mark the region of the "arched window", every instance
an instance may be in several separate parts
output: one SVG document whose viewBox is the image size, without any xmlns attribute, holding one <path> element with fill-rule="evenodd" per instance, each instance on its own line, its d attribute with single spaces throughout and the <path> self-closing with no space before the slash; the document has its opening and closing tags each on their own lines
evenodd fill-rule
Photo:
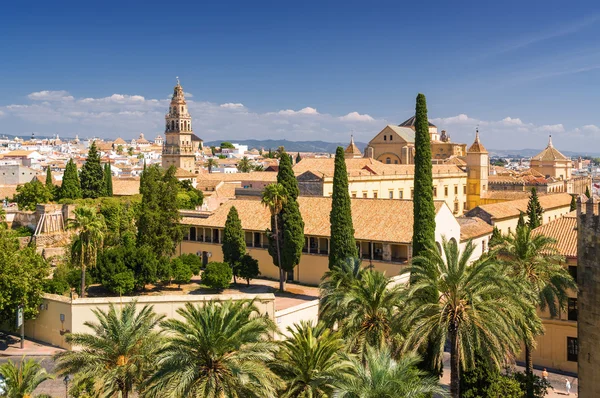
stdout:
<svg viewBox="0 0 600 398">
<path fill-rule="evenodd" d="M 456 245 L 457 243 L 456 239 L 453 237 L 449 240 L 449 243 Z"/>
<path fill-rule="evenodd" d="M 394 136 L 390 135 L 390 141 L 392 141 L 393 137 Z"/>
<path fill-rule="evenodd" d="M 171 126 L 171 131 L 174 131 L 175 129 L 175 123 L 172 119 Z"/>
<path fill-rule="evenodd" d="M 386 164 L 391 164 L 391 159 L 392 158 L 388 157 L 386 159 Z"/>
</svg>

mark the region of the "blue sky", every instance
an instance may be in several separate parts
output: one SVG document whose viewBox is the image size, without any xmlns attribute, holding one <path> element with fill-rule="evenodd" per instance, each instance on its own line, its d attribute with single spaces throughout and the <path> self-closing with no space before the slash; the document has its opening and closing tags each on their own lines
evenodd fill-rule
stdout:
<svg viewBox="0 0 600 398">
<path fill-rule="evenodd" d="M 600 78 L 600 7 L 591 1 L 509 1 L 497 2 L 399 1 L 207 2 L 115 2 L 108 0 L 93 6 L 83 2 L 16 1 L 3 3 L 0 30 L 0 133 L 27 135 L 32 133 L 130 138 L 143 131 L 149 138 L 161 133 L 168 96 L 178 75 L 188 96 L 196 133 L 206 140 L 254 138 L 320 139 L 328 141 L 347 141 L 352 130 L 359 141 L 367 141 L 388 123 L 398 124 L 413 114 L 416 93 L 426 93 L 430 118 L 456 141 L 471 142 L 478 123 L 486 146 L 494 148 L 542 148 L 551 132 L 556 146 L 567 150 L 600 152 L 599 82 Z"/>
</svg>

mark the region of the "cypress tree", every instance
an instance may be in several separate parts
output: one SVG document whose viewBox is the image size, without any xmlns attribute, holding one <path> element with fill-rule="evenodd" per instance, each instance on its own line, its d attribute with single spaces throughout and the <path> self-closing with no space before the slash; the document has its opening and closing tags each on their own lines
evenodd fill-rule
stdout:
<svg viewBox="0 0 600 398">
<path fill-rule="evenodd" d="M 79 177 L 76 165 L 71 158 L 67 163 L 63 177 L 61 186 L 59 190 L 59 199 L 78 199 L 82 197 L 82 195 Z"/>
<path fill-rule="evenodd" d="M 533 186 L 527 208 L 527 214 L 529 219 L 528 224 L 531 230 L 532 230 L 542 225 L 542 218 L 543 208 L 542 208 L 538 198 L 536 188 Z"/>
<path fill-rule="evenodd" d="M 237 210 L 233 205 L 229 211 L 223 232 L 222 243 L 222 249 L 224 261 L 232 268 L 234 279 L 234 283 L 238 283 L 235 279 L 239 274 L 239 263 L 241 259 L 246 253 L 246 246 L 244 234 Z"/>
<path fill-rule="evenodd" d="M 517 230 L 524 227 L 526 225 L 524 217 L 524 212 L 520 211 L 519 217 L 517 225 Z"/>
<path fill-rule="evenodd" d="M 292 158 L 282 150 L 280 154 L 280 159 L 277 177 L 277 182 L 284 187 L 286 198 L 281 211 L 278 216 L 280 250 L 281 262 L 281 267 L 284 271 L 289 272 L 293 271 L 294 267 L 299 264 L 304 243 L 304 225 L 297 200 L 299 193 L 298 183 L 292 168 Z M 277 254 L 274 239 L 270 239 L 269 252 L 273 259 L 275 265 L 279 266 L 277 259 Z M 274 223 L 270 228 L 274 232 Z"/>
<path fill-rule="evenodd" d="M 345 163 L 344 150 L 342 147 L 337 147 L 335 158 L 335 166 L 333 183 L 332 206 L 330 214 L 331 233 L 330 242 L 329 265 L 330 269 L 350 258 L 354 258 L 358 257 L 358 252 L 354 236 L 354 231 L 351 210 L 351 204 L 348 186 L 348 176 Z"/>
<path fill-rule="evenodd" d="M 576 200 L 575 195 L 572 195 L 572 197 L 570 205 L 570 211 L 573 211 L 577 209 L 577 204 Z"/>
<path fill-rule="evenodd" d="M 300 162 L 302 159 L 298 151 L 296 158 L 296 163 Z"/>
<path fill-rule="evenodd" d="M 586 186 L 586 189 L 585 194 L 588 199 L 591 198 L 590 189 L 589 191 L 589 186 Z"/>
<path fill-rule="evenodd" d="M 51 195 L 51 200 L 55 200 L 56 194 L 56 188 L 54 185 L 50 167 L 48 166 L 46 170 L 46 173 L 45 186 L 48 191 Z"/>
<path fill-rule="evenodd" d="M 112 173 L 110 163 L 106 163 L 104 167 L 104 172 L 106 191 L 106 196 L 112 197 L 114 195 L 113 194 Z"/>
<path fill-rule="evenodd" d="M 416 99 L 415 124 L 415 155 L 414 159 L 415 167 L 414 171 L 413 228 L 413 256 L 424 255 L 426 248 L 433 247 L 435 240 L 435 209 L 433 199 L 432 157 L 430 143 L 429 126 L 426 103 L 426 97 L 422 94 L 418 94 Z"/>
<path fill-rule="evenodd" d="M 81 184 L 82 194 L 84 198 L 98 198 L 106 195 L 106 185 L 105 176 L 100 161 L 100 156 L 94 140 L 89 149 L 87 159 L 81 171 Z"/>
<path fill-rule="evenodd" d="M 489 241 L 489 248 L 492 249 L 502 243 L 503 239 L 502 235 L 499 230 L 496 226 L 494 226 L 492 235 Z"/>
</svg>

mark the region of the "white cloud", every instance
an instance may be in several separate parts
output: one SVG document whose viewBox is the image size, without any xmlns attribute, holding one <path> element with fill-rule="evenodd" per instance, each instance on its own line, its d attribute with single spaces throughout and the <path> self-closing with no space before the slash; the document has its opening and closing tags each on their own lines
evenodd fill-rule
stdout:
<svg viewBox="0 0 600 398">
<path fill-rule="evenodd" d="M 220 108 L 233 109 L 243 109 L 246 107 L 241 103 L 225 103 L 218 106 L 222 107 Z"/>
<path fill-rule="evenodd" d="M 504 125 L 511 126 L 522 126 L 523 124 L 522 120 L 519 118 L 515 118 L 507 117 L 501 120 L 501 121 Z"/>
<path fill-rule="evenodd" d="M 600 127 L 599 127 L 595 125 L 584 125 L 581 129 L 584 131 L 592 133 L 600 133 Z"/>
<path fill-rule="evenodd" d="M 467 114 L 460 114 L 455 116 L 444 118 L 435 118 L 430 120 L 437 125 L 442 125 L 463 124 L 474 124 L 478 123 L 478 120 L 470 118 Z"/>
<path fill-rule="evenodd" d="M 42 91 L 30 93 L 27 97 L 32 100 L 37 101 L 70 101 L 74 100 L 74 97 L 70 95 L 67 91 L 62 90 L 58 91 L 51 91 L 45 90 Z"/>
<path fill-rule="evenodd" d="M 340 117 L 340 120 L 345 121 L 353 121 L 370 122 L 375 120 L 374 118 L 367 114 L 360 114 L 357 112 L 351 112 L 344 116 Z"/>
<path fill-rule="evenodd" d="M 310 107 L 306 107 L 296 111 L 289 109 L 285 110 L 281 110 L 277 113 L 281 115 L 294 115 L 298 114 L 313 115 L 319 115 L 319 112 L 314 108 Z"/>
<path fill-rule="evenodd" d="M 188 92 L 184 92 L 185 99 L 186 98 L 193 98 L 194 96 L 193 94 Z"/>
<path fill-rule="evenodd" d="M 564 124 L 556 124 L 552 125 L 544 125 L 537 127 L 536 126 L 536 131 L 548 133 L 552 134 L 557 133 L 562 133 L 566 131 L 563 125 Z"/>
</svg>

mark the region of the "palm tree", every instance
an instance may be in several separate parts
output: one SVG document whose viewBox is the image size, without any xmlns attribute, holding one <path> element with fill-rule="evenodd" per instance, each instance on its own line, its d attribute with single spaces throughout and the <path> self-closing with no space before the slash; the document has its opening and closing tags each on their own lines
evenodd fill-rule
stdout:
<svg viewBox="0 0 600 398">
<path fill-rule="evenodd" d="M 378 348 L 391 347 L 393 353 L 397 353 L 402 337 L 402 326 L 398 312 L 398 308 L 401 304 L 401 285 L 390 287 L 392 280 L 379 271 L 371 270 L 365 270 L 360 279 L 355 279 L 344 295 L 340 303 L 341 310 L 346 313 L 346 317 L 338 323 L 338 327 L 351 350 L 363 357 L 368 346 Z"/>
<path fill-rule="evenodd" d="M 543 312 L 547 308 L 552 318 L 558 316 L 560 311 L 564 311 L 568 303 L 568 290 L 577 291 L 577 284 L 563 265 L 564 257 L 560 256 L 554 246 L 556 241 L 549 237 L 539 234 L 533 234 L 528 226 L 524 225 L 507 237 L 505 243 L 501 246 L 500 253 L 508 267 L 511 275 L 519 285 L 525 284 L 525 291 L 532 293 L 527 298 L 534 307 L 539 307 Z M 524 334 L 526 365 L 526 374 L 530 377 L 533 373 L 532 351 L 535 341 L 535 337 L 543 333 L 543 329 L 539 327 L 535 328 L 527 327 Z"/>
<path fill-rule="evenodd" d="M 176 312 L 184 319 L 167 319 L 160 324 L 169 337 L 159 349 L 155 373 L 148 379 L 144 393 L 148 397 L 197 397 L 208 398 L 275 397 L 281 380 L 269 369 L 268 364 L 273 361 L 277 345 L 271 340 L 277 326 L 265 315 L 260 315 L 253 301 L 242 300 L 238 301 L 207 302 L 202 306 L 195 306 L 190 303 Z"/>
<path fill-rule="evenodd" d="M 26 359 L 23 356 L 18 364 L 13 363 L 10 359 L 5 363 L 0 366 L 0 375 L 4 380 L 4 391 L 1 397 L 12 398 L 30 398 L 37 387 L 46 380 L 55 378 L 46 372 L 39 362 L 33 359 Z"/>
<path fill-rule="evenodd" d="M 327 327 L 333 328 L 336 324 L 340 324 L 348 315 L 346 308 L 341 305 L 345 295 L 355 281 L 361 279 L 364 272 L 361 264 L 361 260 L 357 258 L 348 258 L 346 261 L 336 265 L 325 273 L 321 280 L 319 292 L 319 320 L 323 321 Z"/>
<path fill-rule="evenodd" d="M 394 398 L 398 397 L 409 398 L 414 398 L 426 396 L 430 394 L 445 397 L 446 393 L 440 385 L 437 377 L 427 376 L 427 374 L 415 367 L 421 360 L 416 354 L 412 353 L 407 354 L 397 361 L 393 359 L 389 349 L 385 347 L 379 350 L 369 346 L 366 351 L 364 364 L 357 358 L 352 360 L 353 371 L 343 377 L 339 387 L 334 396 L 341 398 Z"/>
<path fill-rule="evenodd" d="M 280 279 L 279 290 L 283 292 L 285 289 L 285 274 L 281 264 L 279 226 L 278 225 L 278 216 L 287 200 L 287 194 L 284 186 L 278 183 L 274 183 L 266 186 L 263 192 L 261 202 L 264 206 L 269 208 L 273 222 L 275 231 L 272 236 L 275 241 L 277 256 L 277 261 L 279 268 Z"/>
<path fill-rule="evenodd" d="M 161 339 L 160 332 L 155 330 L 159 323 L 164 317 L 154 313 L 152 306 L 145 305 L 141 310 L 136 312 L 136 302 L 129 302 L 120 311 L 111 303 L 108 312 L 97 309 L 93 311 L 99 323 L 85 321 L 84 325 L 92 329 L 94 333 L 72 333 L 66 335 L 66 341 L 82 350 L 61 352 L 54 357 L 57 362 L 56 370 L 60 375 L 75 374 L 84 380 L 94 380 L 101 384 L 106 396 L 113 396 L 120 393 L 123 398 L 127 398 L 134 389 L 138 389 L 142 381 L 148 376 L 153 365 L 154 355 Z"/>
<path fill-rule="evenodd" d="M 75 218 L 71 224 L 71 228 L 78 230 L 71 248 L 71 254 L 73 263 L 78 264 L 81 268 L 81 297 L 85 297 L 85 287 L 86 267 L 95 267 L 98 250 L 102 247 L 106 226 L 103 215 L 97 213 L 95 208 L 84 206 L 74 209 Z"/>
<path fill-rule="evenodd" d="M 284 390 L 280 392 L 279 398 L 307 398 L 328 397 L 332 396 L 334 390 L 342 375 L 350 371 L 351 363 L 344 357 L 343 353 L 345 344 L 339 333 L 333 332 L 321 323 L 314 326 L 306 321 L 287 328 L 290 336 L 280 344 L 280 350 L 272 368 L 284 381 L 286 385 Z"/>
<path fill-rule="evenodd" d="M 245 172 L 243 173 L 250 172 L 253 168 L 247 156 L 244 156 L 238 163 L 237 167 L 240 172 Z"/>
<path fill-rule="evenodd" d="M 207 167 L 210 174 L 211 173 L 212 173 L 213 168 L 215 168 L 219 167 L 219 164 L 217 160 L 213 158 L 209 158 L 205 163 L 205 167 Z"/>
<path fill-rule="evenodd" d="M 406 337 L 405 350 L 415 350 L 429 343 L 435 363 L 441 363 L 445 342 L 450 341 L 451 373 L 451 395 L 456 398 L 460 396 L 459 386 L 460 374 L 460 367 L 467 368 L 472 367 L 475 352 L 479 350 L 486 353 L 492 363 L 499 367 L 510 356 L 519 351 L 519 324 L 526 306 L 521 297 L 509 288 L 510 279 L 504 270 L 495 259 L 495 253 L 482 258 L 473 264 L 468 263 L 475 248 L 472 242 L 468 242 L 462 254 L 455 240 L 448 241 L 443 238 L 443 255 L 436 249 L 429 248 L 425 256 L 414 258 L 408 270 L 411 274 L 411 281 L 406 293 L 407 297 L 407 308 L 404 314 L 405 325 L 412 325 Z"/>
</svg>

